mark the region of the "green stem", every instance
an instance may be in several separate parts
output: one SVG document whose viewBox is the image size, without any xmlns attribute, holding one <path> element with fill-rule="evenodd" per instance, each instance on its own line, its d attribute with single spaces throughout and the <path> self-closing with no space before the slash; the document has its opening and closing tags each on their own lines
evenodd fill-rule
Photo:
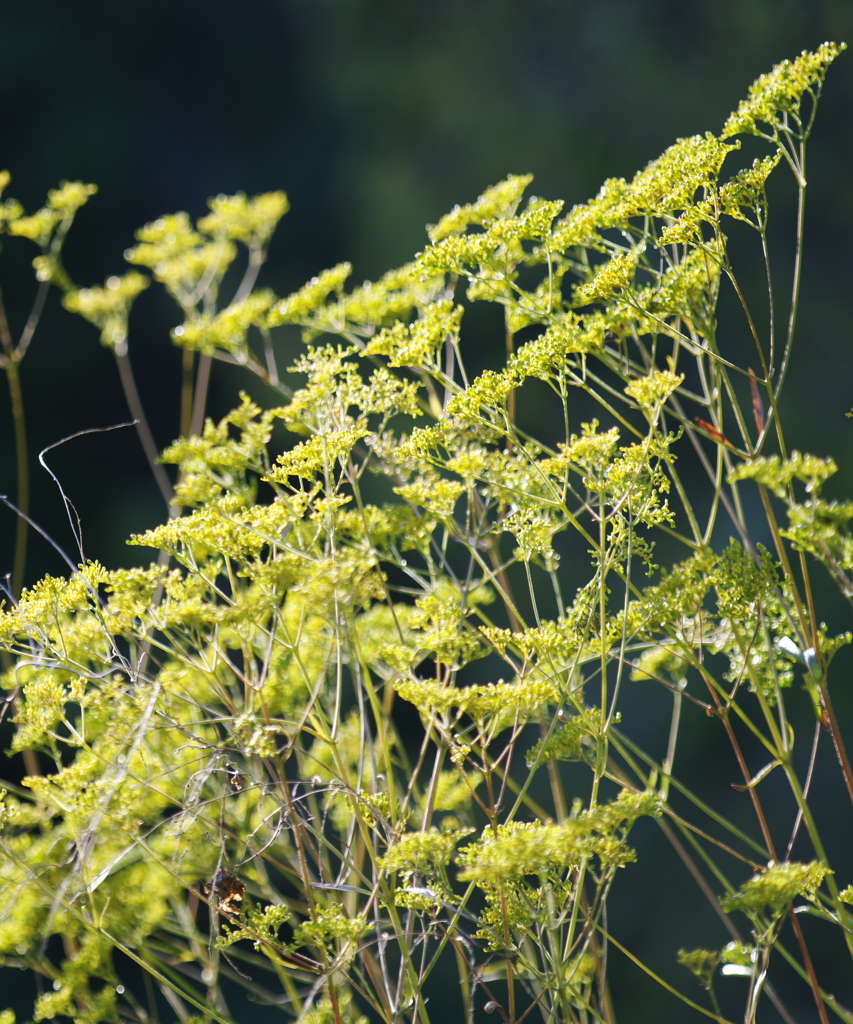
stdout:
<svg viewBox="0 0 853 1024">
<path fill-rule="evenodd" d="M 798 202 L 795 257 L 791 303 L 785 348 L 774 395 L 778 398 L 782 388 L 789 364 L 798 309 L 802 267 L 804 228 L 805 196 L 805 181 L 801 180 L 798 184 Z M 801 174 L 805 173 L 805 148 L 803 143 L 800 156 Z"/>
<path fill-rule="evenodd" d="M 115 355 L 120 378 L 128 408 L 135 421 L 135 426 L 147 460 L 167 507 L 171 507 L 174 496 L 171 484 L 162 466 L 158 461 L 159 453 L 141 403 L 128 357 L 126 342 L 120 348 L 116 346 Z"/>
<path fill-rule="evenodd" d="M 199 361 L 189 434 L 194 435 L 200 435 L 204 425 L 204 418 L 211 371 L 212 359 L 210 355 L 201 354 Z"/>
</svg>

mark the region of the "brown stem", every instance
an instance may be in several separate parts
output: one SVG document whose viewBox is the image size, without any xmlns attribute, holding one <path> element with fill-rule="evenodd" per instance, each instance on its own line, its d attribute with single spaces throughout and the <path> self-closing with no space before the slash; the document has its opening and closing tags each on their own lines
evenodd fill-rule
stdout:
<svg viewBox="0 0 853 1024">
<path fill-rule="evenodd" d="M 180 437 L 189 437 L 192 420 L 193 388 L 194 353 L 191 349 L 184 349 L 182 361 L 182 379 L 180 425 Z"/>
<path fill-rule="evenodd" d="M 705 680 L 712 697 L 716 706 L 718 716 L 723 724 L 739 765 L 760 826 L 766 847 L 771 858 L 775 861 L 777 860 L 774 843 L 759 799 L 754 787 L 748 787 L 751 776 L 741 749 L 728 716 L 728 708 L 723 708 L 718 695 L 708 680 Z"/>
<path fill-rule="evenodd" d="M 822 1024 L 829 1024 L 828 1017 L 812 961 L 802 931 L 800 923 L 795 914 L 791 905 L 789 905 L 788 912 L 803 958 L 804 965 L 808 974 L 817 1008 Z"/>
<path fill-rule="evenodd" d="M 14 429 L 17 477 L 16 504 L 23 513 L 29 514 L 29 479 L 28 450 L 22 390 L 16 357 L 12 356 L 6 366 L 7 379 L 9 388 Z M 28 524 L 22 515 L 17 517 L 11 589 L 15 599 L 19 598 L 23 585 L 26 561 L 28 534 Z"/>
<path fill-rule="evenodd" d="M 851 802 L 853 802 L 853 770 L 841 735 L 840 728 L 829 694 L 823 675 L 817 680 L 823 706 L 827 717 L 829 729 Z"/>
<path fill-rule="evenodd" d="M 29 511 L 29 472 L 25 414 L 18 365 L 21 358 L 13 343 L 4 304 L 0 294 L 0 341 L 5 359 L 4 364 L 9 388 L 15 443 L 17 481 L 16 505 L 26 516 Z M 24 577 L 28 534 L 28 524 L 23 516 L 17 517 L 11 589 L 13 597 L 17 599 L 20 595 Z"/>
<path fill-rule="evenodd" d="M 17 478 L 16 504 L 19 510 L 27 515 L 29 502 L 29 475 L 26 424 L 18 365 L 20 356 L 13 343 L 4 305 L 0 294 L 0 340 L 5 358 L 4 363 L 9 387 L 15 439 Z M 19 597 L 23 585 L 28 535 L 28 524 L 23 515 L 17 515 L 15 546 L 11 587 L 13 598 Z M 25 749 L 22 753 L 25 769 L 28 776 L 36 776 L 41 774 L 36 751 Z M 5 650 L 2 654 L 2 669 L 7 672 L 12 666 L 12 656 Z"/>
</svg>

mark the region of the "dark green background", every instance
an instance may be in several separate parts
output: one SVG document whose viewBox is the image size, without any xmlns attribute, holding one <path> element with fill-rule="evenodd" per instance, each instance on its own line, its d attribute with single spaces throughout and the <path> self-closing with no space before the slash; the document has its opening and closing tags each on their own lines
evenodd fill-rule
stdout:
<svg viewBox="0 0 853 1024">
<path fill-rule="evenodd" d="M 101 191 L 79 215 L 65 253 L 72 277 L 82 286 L 124 269 L 122 254 L 138 225 L 179 208 L 199 216 L 212 193 L 285 188 L 291 200 L 262 280 L 282 295 L 342 258 L 352 261 L 357 282 L 405 261 L 426 242 L 423 226 L 508 173 L 534 172 L 534 192 L 572 204 L 589 198 L 607 176 L 629 176 L 679 136 L 718 129 L 754 78 L 777 61 L 828 39 L 853 39 L 853 2 L 794 0 L 525 0 L 249 0 L 243 4 L 147 1 L 141 4 L 34 2 L 3 4 L 0 125 L 3 164 L 14 174 L 9 192 L 34 210 L 62 177 L 96 181 Z M 852 434 L 842 414 L 852 405 L 847 353 L 853 212 L 851 116 L 853 105 L 853 61 L 846 53 L 831 70 L 811 151 L 803 314 L 790 395 L 792 445 L 837 453 Z M 60 310 L 56 294 L 23 368 L 33 451 L 80 429 L 126 419 L 114 366 L 92 328 Z M 160 516 L 159 502 L 131 432 L 81 440 L 51 456 L 58 470 L 75 468 L 67 478 L 87 529 L 87 554 L 111 562 L 135 558 L 123 537 Z M 177 434 L 178 355 L 166 332 L 180 320 L 177 310 L 154 287 L 139 300 L 132 322 L 131 355 L 159 444 L 166 445 Z M 20 328 L 31 298 L 30 243 L 10 238 L 0 254 L 0 284 Z M 42 521 L 61 532 L 61 508 L 43 471 L 35 467 L 34 507 Z M 227 372 L 214 389 L 212 411 L 219 414 L 232 404 L 236 379 Z M 30 580 L 55 564 L 51 553 L 36 542 L 30 562 Z M 0 454 L 0 488 L 13 491 L 11 452 Z M 777 224 L 787 228 L 791 190 L 779 189 Z M 788 233 L 779 228 L 778 254 L 789 256 Z M 491 337 L 477 339 L 488 361 Z M 789 271 L 781 264 L 780 292 Z"/>
<path fill-rule="evenodd" d="M 718 129 L 754 78 L 778 61 L 829 39 L 853 41 L 853 4 L 848 0 L 364 0 L 245 0 L 239 2 L 8 0 L 0 6 L 0 162 L 14 174 L 9 191 L 33 211 L 61 178 L 93 180 L 101 191 L 80 214 L 67 246 L 68 271 L 81 286 L 123 270 L 122 254 L 138 225 L 179 208 L 200 216 L 211 193 L 286 189 L 293 205 L 275 241 L 262 281 L 283 295 L 323 268 L 349 258 L 357 282 L 405 261 L 426 242 L 423 226 L 508 173 L 534 172 L 536 194 L 578 203 L 596 192 L 605 176 L 630 176 L 679 136 Z M 810 155 L 804 290 L 798 343 L 785 404 L 789 445 L 837 457 L 839 494 L 853 492 L 851 358 L 853 207 L 853 58 L 845 53 L 830 72 Z M 127 419 L 112 356 L 98 345 L 96 330 L 62 311 L 54 294 L 23 369 L 33 453 L 77 430 Z M 158 522 L 163 512 L 134 435 L 129 431 L 76 440 L 51 457 L 82 517 L 87 554 L 112 565 L 137 561 L 147 553 L 123 545 L 127 534 Z M 684 869 L 656 842 L 650 825 L 647 874 L 628 868 L 619 884 L 626 897 L 615 923 L 630 946 L 645 948 L 655 968 L 689 987 L 672 962 L 678 945 L 722 944 L 727 938 L 690 892 Z M 133 311 L 130 352 L 159 445 L 177 434 L 179 358 L 166 333 L 180 317 L 154 287 Z M 615 1000 L 625 1022 L 693 1020 L 614 953 Z M 28 242 L 9 239 L 0 254 L 0 285 L 19 331 L 32 297 Z M 58 496 L 33 457 L 35 517 L 64 545 L 70 541 Z M 7 396 L 0 387 L 0 492 L 15 493 Z M 697 719 L 683 767 L 699 779 L 714 750 L 706 724 Z M 781 261 L 790 257 L 791 190 L 779 187 L 774 245 Z M 217 367 L 210 409 L 219 415 L 233 404 L 237 380 Z M 27 579 L 62 568 L 45 544 L 33 541 Z M 11 568 L 12 514 L 0 511 L 0 573 Z M 791 987 L 791 1005 L 798 1022 L 816 1019 L 807 989 Z M 488 362 L 504 342 L 480 331 L 474 361 Z M 669 711 L 636 698 L 652 733 Z M 838 974 L 835 994 L 853 1002 L 853 983 Z M 740 322 L 720 332 L 724 345 L 744 339 Z M 842 609 L 828 602 L 825 617 L 843 622 Z M 828 809 L 838 795 L 829 787 L 823 801 Z M 839 826 L 841 849 L 851 830 Z"/>
</svg>

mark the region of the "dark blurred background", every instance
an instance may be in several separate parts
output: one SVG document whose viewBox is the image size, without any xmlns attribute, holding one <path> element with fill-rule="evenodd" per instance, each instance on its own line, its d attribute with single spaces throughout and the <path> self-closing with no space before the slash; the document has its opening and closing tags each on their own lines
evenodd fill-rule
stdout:
<svg viewBox="0 0 853 1024">
<path fill-rule="evenodd" d="M 852 0 L 307 0 L 156 0 L 120 4 L 101 0 L 0 2 L 0 163 L 14 175 L 8 192 L 34 212 L 61 178 L 95 181 L 101 190 L 78 215 L 66 248 L 66 266 L 78 285 L 96 283 L 125 269 L 122 256 L 138 226 L 175 209 L 201 216 L 210 194 L 285 189 L 293 204 L 276 237 L 261 281 L 284 295 L 318 271 L 346 258 L 354 264 L 354 281 L 375 277 L 425 246 L 424 225 L 509 173 L 535 173 L 534 193 L 574 204 L 592 196 L 606 176 L 630 176 L 679 136 L 719 129 L 755 77 L 777 62 L 830 39 L 853 41 Z M 853 58 L 848 52 L 831 68 L 810 152 L 804 288 L 797 348 L 785 402 L 789 445 L 837 457 L 839 494 L 853 492 L 853 425 L 843 415 L 853 404 L 851 346 L 853 210 Z M 39 450 L 78 430 L 127 420 L 114 362 L 91 326 L 63 311 L 54 293 L 22 370 L 32 451 L 33 515 L 61 544 L 71 543 L 57 492 L 34 459 Z M 129 431 L 78 438 L 50 457 L 81 514 L 87 555 L 113 566 L 147 560 L 149 553 L 123 544 L 128 534 L 160 522 L 164 510 L 134 434 Z M 672 964 L 678 945 L 722 944 L 728 937 L 698 901 L 695 922 L 673 933 L 669 919 L 687 874 L 666 850 L 614 923 L 629 946 L 647 948 L 652 965 L 688 990 L 693 981 Z M 167 339 L 180 314 L 156 286 L 140 298 L 131 321 L 130 354 L 158 444 L 164 446 L 177 435 L 180 356 Z M 614 996 L 622 1021 L 693 1020 L 633 966 L 613 952 Z M 0 280 L 14 326 L 19 333 L 35 292 L 29 262 L 36 250 L 23 240 L 3 239 Z M 0 492 L 14 494 L 14 465 L 8 397 L 0 380 Z M 231 368 L 215 367 L 210 410 L 219 416 L 234 404 L 238 380 Z M 789 259 L 792 191 L 787 185 L 776 194 L 777 257 Z M 28 581 L 63 567 L 48 545 L 33 538 L 27 568 Z M 707 726 L 699 720 L 683 766 L 701 777 Z M 10 570 L 14 517 L 0 513 L 0 574 Z M 796 982 L 789 997 L 797 1021 L 816 1020 L 808 989 Z M 481 331 L 479 360 L 487 363 L 504 342 Z M 827 592 L 826 618 L 843 629 L 845 612 Z M 665 702 L 648 710 L 651 731 L 669 715 Z M 837 997 L 853 1002 L 853 984 L 840 978 Z M 673 898 L 662 903 L 650 893 L 673 884 Z M 790 272 L 783 261 L 780 288 Z"/>
</svg>

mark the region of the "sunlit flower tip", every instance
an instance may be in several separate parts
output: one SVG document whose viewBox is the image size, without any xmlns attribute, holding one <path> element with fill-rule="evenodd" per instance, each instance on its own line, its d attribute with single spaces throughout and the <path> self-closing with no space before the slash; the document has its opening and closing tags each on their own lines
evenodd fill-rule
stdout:
<svg viewBox="0 0 853 1024">
<path fill-rule="evenodd" d="M 173 334 L 179 337 L 184 334 L 184 325 L 179 325 L 173 330 Z"/>
<path fill-rule="evenodd" d="M 806 665 L 806 657 L 797 644 L 787 636 L 783 636 L 776 640 L 776 646 L 779 651 Z M 810 653 L 814 661 L 814 651 L 810 648 Z"/>
</svg>

